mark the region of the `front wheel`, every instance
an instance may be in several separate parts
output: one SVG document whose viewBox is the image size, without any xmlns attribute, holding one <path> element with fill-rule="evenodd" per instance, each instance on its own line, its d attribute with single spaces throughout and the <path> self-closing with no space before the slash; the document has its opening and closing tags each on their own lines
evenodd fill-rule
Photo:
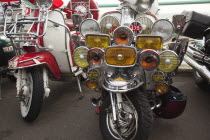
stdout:
<svg viewBox="0 0 210 140">
<path fill-rule="evenodd" d="M 102 135 L 105 140 L 119 140 L 123 139 L 130 140 L 147 140 L 149 136 L 152 126 L 153 120 L 151 108 L 147 98 L 146 97 L 143 93 L 139 92 L 134 92 L 136 93 L 132 93 L 127 96 L 123 96 L 123 100 L 122 107 L 124 109 L 116 109 L 118 121 L 116 122 L 113 121 L 110 98 L 109 96 L 106 97 L 101 107 L 101 111 L 99 115 L 99 122 L 100 128 Z"/>
<path fill-rule="evenodd" d="M 34 69 L 26 72 L 25 84 L 27 88 L 28 89 L 24 89 L 28 92 L 26 94 L 21 96 L 20 98 L 21 98 L 20 106 L 21 114 L 24 120 L 28 122 L 31 122 L 35 120 L 38 116 L 40 112 L 43 100 L 44 92 L 44 88 L 43 75 L 41 70 L 37 69 Z"/>
</svg>

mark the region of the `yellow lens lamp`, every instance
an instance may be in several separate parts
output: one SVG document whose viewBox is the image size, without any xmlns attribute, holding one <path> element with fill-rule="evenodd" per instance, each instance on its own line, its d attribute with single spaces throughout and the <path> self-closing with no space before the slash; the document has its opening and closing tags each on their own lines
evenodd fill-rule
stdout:
<svg viewBox="0 0 210 140">
<path fill-rule="evenodd" d="M 148 49 L 161 50 L 163 47 L 163 38 L 160 36 L 138 36 L 137 38 L 136 45 L 138 49 Z"/>
<path fill-rule="evenodd" d="M 100 76 L 100 73 L 98 69 L 89 69 L 87 73 L 88 79 L 94 81 L 98 80 Z"/>
<path fill-rule="evenodd" d="M 86 85 L 89 89 L 94 90 L 98 88 L 98 85 L 96 81 L 88 80 L 86 81 Z"/>
<path fill-rule="evenodd" d="M 153 73 L 152 78 L 153 82 L 158 83 L 164 82 L 165 80 L 165 74 L 164 73 L 160 71 L 157 71 Z"/>
<path fill-rule="evenodd" d="M 160 70 L 164 72 L 171 72 L 175 70 L 178 66 L 179 64 L 179 60 L 177 55 L 174 51 L 168 50 L 164 51 L 160 54 L 160 63 L 158 67 L 159 69 Z"/>
<path fill-rule="evenodd" d="M 156 86 L 156 91 L 160 94 L 164 94 L 168 92 L 169 90 L 169 86 L 165 83 L 161 83 Z"/>
<path fill-rule="evenodd" d="M 89 65 L 88 60 L 87 62 L 88 48 L 84 47 L 77 47 L 79 48 L 75 49 L 73 56 L 74 61 L 76 64 L 78 66 L 82 68 L 88 67 Z"/>
<path fill-rule="evenodd" d="M 136 52 L 135 48 L 131 47 L 127 47 L 123 46 L 124 47 L 110 47 L 106 49 L 105 54 L 105 60 L 108 65 L 119 67 L 123 66 L 126 67 L 135 65 L 136 61 Z"/>
<path fill-rule="evenodd" d="M 106 47 L 110 46 L 110 37 L 107 35 L 99 35 L 89 34 L 87 35 L 86 36 L 86 46 L 88 47 L 99 48 L 103 49 L 104 48 L 108 48 Z"/>
</svg>

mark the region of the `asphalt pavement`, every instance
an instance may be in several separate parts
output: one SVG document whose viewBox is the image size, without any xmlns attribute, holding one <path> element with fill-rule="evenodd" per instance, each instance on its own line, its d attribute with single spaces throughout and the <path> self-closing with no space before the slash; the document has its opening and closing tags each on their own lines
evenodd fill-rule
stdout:
<svg viewBox="0 0 210 140">
<path fill-rule="evenodd" d="M 2 84 L 3 99 L 0 103 L 0 140 L 103 140 L 99 130 L 98 117 L 94 111 L 95 108 L 90 104 L 90 99 L 95 96 L 99 96 L 100 94 L 87 89 L 83 86 L 85 97 L 83 100 L 78 100 L 79 94 L 76 83 L 51 82 L 52 91 L 51 96 L 47 99 L 44 102 L 42 110 L 37 120 L 30 124 L 23 121 L 20 115 L 19 107 L 19 103 L 15 96 L 16 92 L 15 83 L 7 79 L 4 79 Z M 183 73 L 179 73 L 174 80 L 174 85 L 180 89 L 184 93 L 188 96 L 188 103 L 185 111 L 179 118 L 171 120 L 157 119 L 154 120 L 154 127 L 150 139 L 155 140 L 210 140 L 210 93 L 204 91 L 195 85 L 193 79 L 191 72 L 187 72 Z"/>
</svg>

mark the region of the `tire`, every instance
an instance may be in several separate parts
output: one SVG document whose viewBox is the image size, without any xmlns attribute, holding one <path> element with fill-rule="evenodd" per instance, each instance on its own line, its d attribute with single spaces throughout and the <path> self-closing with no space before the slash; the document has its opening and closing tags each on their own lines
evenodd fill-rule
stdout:
<svg viewBox="0 0 210 140">
<path fill-rule="evenodd" d="M 20 105 L 22 118 L 27 122 L 31 122 L 35 120 L 38 116 L 41 110 L 44 94 L 44 84 L 42 71 L 38 69 L 33 69 L 27 72 L 27 73 L 32 80 L 30 83 L 32 83 L 32 93 L 30 94 L 31 98 L 29 100 L 31 101 L 28 104 L 28 109 L 27 111 L 23 110 L 24 108 L 24 104 L 21 100 Z"/>
<path fill-rule="evenodd" d="M 194 69 L 193 74 L 196 85 L 198 85 L 201 89 L 205 90 L 209 90 L 210 89 L 210 85 L 209 85 L 207 80 L 201 77 L 199 73 L 195 70 Z"/>
<path fill-rule="evenodd" d="M 138 117 L 138 121 L 137 125 L 138 125 L 137 133 L 133 136 L 131 137 L 134 137 L 133 140 L 147 140 L 152 129 L 153 119 L 151 108 L 147 98 L 146 97 L 143 93 L 135 91 L 135 92 L 132 93 L 128 95 L 129 100 L 131 101 L 133 105 L 136 110 Z M 104 101 L 101 107 L 99 117 L 99 123 L 101 132 L 104 139 L 105 140 L 115 140 L 119 139 L 119 137 L 117 138 L 112 136 L 112 133 L 111 135 L 110 130 L 108 127 L 107 119 L 107 115 L 108 111 L 107 111 L 110 107 L 111 103 L 110 102 L 110 98 L 111 97 L 107 96 Z M 129 137 L 125 139 L 127 139 L 131 140 L 133 138 Z"/>
</svg>

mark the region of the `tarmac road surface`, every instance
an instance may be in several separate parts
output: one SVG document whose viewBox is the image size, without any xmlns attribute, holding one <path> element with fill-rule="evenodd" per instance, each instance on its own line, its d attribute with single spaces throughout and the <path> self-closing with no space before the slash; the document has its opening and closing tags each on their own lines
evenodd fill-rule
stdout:
<svg viewBox="0 0 210 140">
<path fill-rule="evenodd" d="M 102 140 L 102 137 L 100 133 L 98 121 L 98 117 L 95 113 L 90 101 L 93 96 L 100 95 L 84 87 L 85 97 L 83 100 L 78 100 L 79 95 L 77 87 L 75 83 L 51 82 L 52 94 L 44 103 L 43 108 L 37 120 L 30 124 L 24 122 L 20 115 L 19 104 L 15 96 L 16 91 L 15 87 L 15 83 L 7 79 L 3 79 L 3 99 L 0 103 L 0 140 Z M 210 93 L 202 90 L 194 84 L 192 73 L 183 73 L 176 75 L 174 85 L 180 89 L 184 93 L 188 96 L 188 101 L 186 109 L 182 116 L 176 119 L 171 120 L 157 119 L 154 120 L 154 127 L 150 139 L 155 140 L 210 140 Z"/>
</svg>

